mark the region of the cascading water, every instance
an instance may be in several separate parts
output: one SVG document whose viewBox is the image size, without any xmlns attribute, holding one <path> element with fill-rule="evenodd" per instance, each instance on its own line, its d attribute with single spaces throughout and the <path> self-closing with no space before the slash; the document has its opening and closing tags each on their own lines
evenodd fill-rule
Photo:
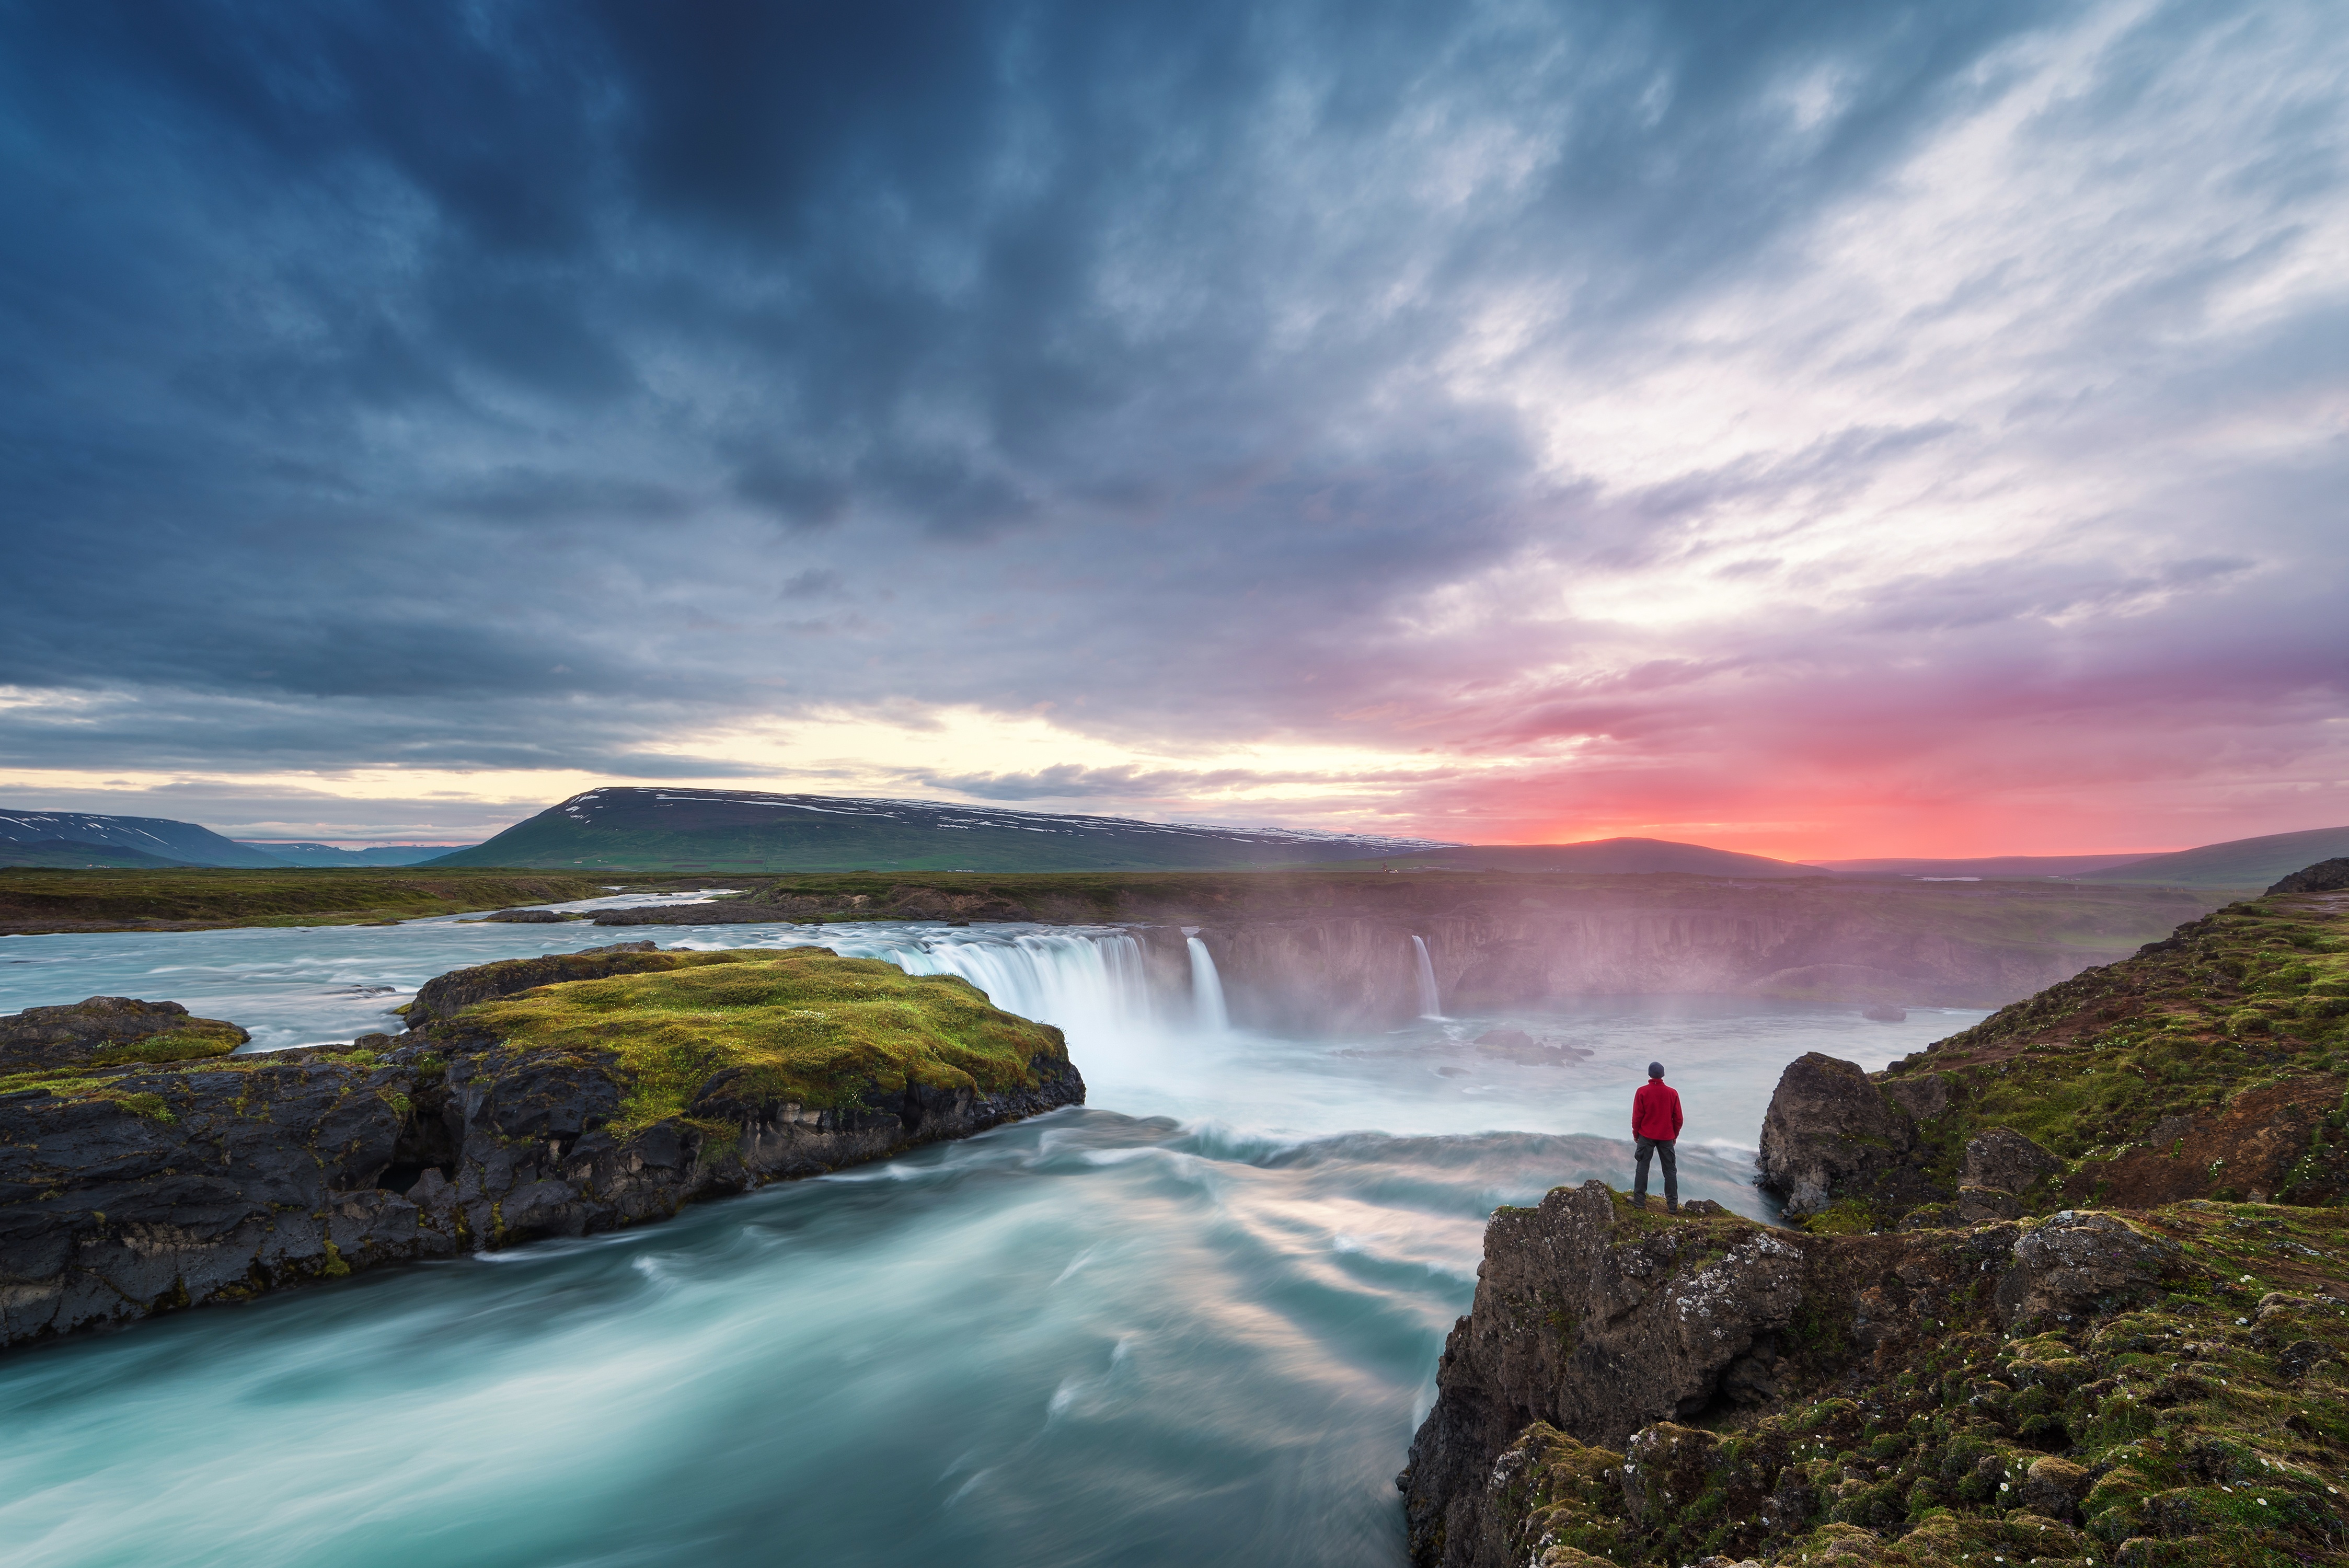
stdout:
<svg viewBox="0 0 2349 1568">
<path fill-rule="evenodd" d="M 1220 977 L 1212 956 L 1204 942 L 1198 936 L 1186 934 L 1186 946 L 1190 960 L 1195 1023 L 1199 1029 L 1216 1033 L 1226 1032 L 1229 1026 L 1226 1005 Z"/>
<path fill-rule="evenodd" d="M 1780 1066 L 1813 1048 L 1875 1067 L 1981 1015 L 1870 1024 L 1852 1010 L 1726 998 L 1604 999 L 1491 1021 L 1569 1037 L 1590 1056 L 1532 1066 L 1430 1025 L 1340 1042 L 1230 1030 L 1213 957 L 1190 943 L 1194 999 L 1149 994 L 1141 944 L 1120 928 L 780 923 L 669 928 L 665 946 L 821 946 L 969 979 L 999 1005 L 1064 1028 L 1090 1103 L 892 1161 L 694 1207 L 664 1224 L 360 1275 L 0 1356 L 0 1533 L 12 1568 L 166 1561 L 261 1568 L 506 1568 L 511 1563 L 763 1568 L 778 1552 L 843 1568 L 950 1561 L 974 1568 L 1403 1567 L 1402 1522 L 1392 1486 L 1449 1327 L 1468 1305 L 1490 1211 L 1592 1176 L 1628 1181 L 1622 1114 L 1647 1059 L 1668 1053 L 1692 1121 L 1680 1155 L 1683 1192 L 1756 1213 L 1751 1145 Z M 175 1000 L 283 1046 L 399 1026 L 383 1011 L 449 968 L 608 943 L 608 929 L 440 923 L 362 927 L 0 937 L 0 1012 L 104 994 Z"/>
<path fill-rule="evenodd" d="M 1060 1026 L 1072 1040 L 1112 1042 L 1122 1033 L 1154 1031 L 1154 1020 L 1139 942 L 1123 932 L 1029 932 L 1005 939 L 994 936 L 947 938 L 930 934 L 912 937 L 836 940 L 823 944 L 846 955 L 883 957 L 914 974 L 953 974 L 970 981 L 999 1008 Z"/>
<path fill-rule="evenodd" d="M 1439 993 L 1433 971 L 1430 952 L 1423 939 L 1414 934 L 1411 938 L 1414 954 L 1419 1015 L 1423 1018 L 1433 1020 L 1442 1019 Z"/>
</svg>

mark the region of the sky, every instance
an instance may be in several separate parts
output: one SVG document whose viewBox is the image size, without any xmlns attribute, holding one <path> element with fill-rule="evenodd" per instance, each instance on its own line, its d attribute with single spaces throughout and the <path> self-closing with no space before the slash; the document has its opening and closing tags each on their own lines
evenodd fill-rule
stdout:
<svg viewBox="0 0 2349 1568">
<path fill-rule="evenodd" d="M 1649 835 L 1786 857 L 2153 851 L 2349 821 L 2349 31 L 2331 4 L 0 4 L 0 805 L 180 817 L 241 837 L 460 841 L 599 783 L 691 783 L 1518 842 Z"/>
</svg>

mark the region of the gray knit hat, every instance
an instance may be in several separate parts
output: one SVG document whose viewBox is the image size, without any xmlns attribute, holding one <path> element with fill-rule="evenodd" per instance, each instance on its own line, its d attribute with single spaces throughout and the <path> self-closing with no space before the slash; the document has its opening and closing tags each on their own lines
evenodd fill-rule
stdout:
<svg viewBox="0 0 2349 1568">
<path fill-rule="evenodd" d="M 1665 1075 L 1665 1068 L 1660 1061 L 1651 1061 L 1648 1068 L 1648 1076 L 1651 1078 L 1662 1078 Z"/>
</svg>

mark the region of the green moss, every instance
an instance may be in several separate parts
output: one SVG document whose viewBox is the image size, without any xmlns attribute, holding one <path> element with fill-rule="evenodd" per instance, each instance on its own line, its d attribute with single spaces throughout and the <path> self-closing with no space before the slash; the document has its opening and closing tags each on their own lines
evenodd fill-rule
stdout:
<svg viewBox="0 0 2349 1568">
<path fill-rule="evenodd" d="M 509 1049 L 606 1064 L 623 1082 L 620 1131 L 685 1113 L 715 1076 L 733 1068 L 728 1090 L 734 1098 L 791 1101 L 813 1111 L 858 1106 L 870 1091 L 898 1095 L 913 1085 L 991 1093 L 1036 1084 L 1039 1065 L 1067 1059 L 1060 1031 L 1000 1011 L 958 976 L 911 976 L 891 964 L 805 948 L 673 954 L 666 969 L 554 985 L 467 1009 L 455 1022 L 459 1028 L 485 1028 L 501 1037 Z"/>
<path fill-rule="evenodd" d="M 212 1020 L 191 1019 L 188 1027 L 109 1048 L 89 1057 L 88 1065 L 93 1068 L 133 1064 L 158 1064 L 213 1058 L 229 1055 L 248 1037 L 242 1029 Z"/>
<path fill-rule="evenodd" d="M 1816 1234 L 1855 1234 L 1870 1233 L 1879 1228 L 1878 1218 L 1873 1207 L 1864 1200 L 1842 1197 L 1826 1210 L 1804 1221 L 1804 1228 Z"/>
<path fill-rule="evenodd" d="M 1995 1568 L 1996 1563 L 2171 1563 L 2268 1568 L 2344 1560 L 2349 1542 L 2349 1312 L 2320 1295 L 2256 1306 L 2268 1283 L 2244 1265 L 2289 1243 L 2308 1248 L 2292 1255 L 2337 1288 L 2349 1281 L 2349 1215 L 2341 1211 L 2196 1202 L 2159 1212 L 2156 1222 L 2215 1276 L 2198 1281 L 2209 1302 L 2190 1294 L 2021 1338 L 2004 1339 L 1986 1303 L 1895 1372 L 1869 1372 L 1843 1357 L 1822 1361 L 1787 1408 L 1746 1418 L 1711 1444 L 1677 1431 L 1671 1452 L 1643 1447 L 1637 1500 L 1622 1466 L 1635 1457 L 1582 1446 L 1543 1425 L 1528 1428 L 1513 1449 L 1503 1514 L 1518 1562 L 1546 1562 L 1540 1543 L 1560 1541 L 1613 1563 L 1671 1568 L 1713 1553 L 1796 1568 L 1850 1554 L 1871 1568 Z M 2070 1479 L 2062 1519 L 2033 1511 L 2034 1468 Z M 1847 1282 L 1816 1293 L 1828 1313 L 1849 1314 Z"/>
</svg>

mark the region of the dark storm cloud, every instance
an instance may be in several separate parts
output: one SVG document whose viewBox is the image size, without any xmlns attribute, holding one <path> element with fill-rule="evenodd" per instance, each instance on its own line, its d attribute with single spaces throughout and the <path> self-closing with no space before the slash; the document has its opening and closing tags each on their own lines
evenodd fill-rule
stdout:
<svg viewBox="0 0 2349 1568">
<path fill-rule="evenodd" d="M 1991 627 L 1940 679 L 1997 665 L 1995 627 L 2122 614 L 2220 642 L 2262 618 L 2261 575 L 2338 521 L 2330 468 L 2216 455 L 2178 489 L 2264 499 L 2257 518 L 2147 517 L 2143 558 L 2111 565 L 1965 558 L 1961 503 L 1994 506 L 2004 474 L 2092 458 L 2117 468 L 2251 387 L 2321 398 L 2338 383 L 2339 310 L 2215 334 L 2209 324 L 2292 242 L 2288 211 L 2339 191 L 2338 151 L 2282 93 L 2271 124 L 2243 85 L 2292 49 L 2288 5 L 2228 26 L 2185 5 L 2124 17 L 2093 5 L 617 5 L 11 6 L 0 63 L 0 425 L 6 473 L 0 684 L 48 696 L 0 713 L 0 758 L 42 769 L 393 765 L 730 773 L 647 749 L 662 737 L 812 705 L 920 700 L 1031 710 L 1110 738 L 1317 738 L 1397 750 L 1562 734 L 1651 697 L 1623 671 L 1760 669 L 1775 694 L 1825 667 L 1892 676 L 1888 641 Z M 1916 178 L 1906 160 L 2035 78 L 2059 84 L 2013 118 L 2030 150 L 2090 146 L 2101 162 L 2034 217 L 2053 250 L 2170 125 L 2220 123 L 2232 168 L 2178 194 L 2179 225 L 2213 213 L 2205 244 L 2153 234 L 2135 274 L 1992 257 L 1883 295 L 1820 286 L 1823 225 Z M 1545 424 L 1679 365 L 1688 373 L 1646 426 L 1697 419 L 1724 343 L 1789 391 L 1850 390 L 1800 431 L 1609 472 L 1608 441 Z M 1645 572 L 1778 597 L 1657 647 L 1559 602 L 1581 583 Z M 1815 531 L 1837 510 L 1875 510 L 1889 539 L 1928 507 L 1949 542 L 1847 593 Z M 1068 769 L 936 769 L 935 786 L 999 799 L 1167 791 L 1174 772 Z M 1920 346 L 1995 307 L 2014 364 L 1951 369 Z M 1928 263 L 1956 247 L 1887 232 L 1840 245 L 1854 280 L 1889 246 Z M 1680 732 L 1723 722 L 1712 696 L 1653 721 Z M 2086 505 L 2050 532 L 2109 523 Z"/>
</svg>

